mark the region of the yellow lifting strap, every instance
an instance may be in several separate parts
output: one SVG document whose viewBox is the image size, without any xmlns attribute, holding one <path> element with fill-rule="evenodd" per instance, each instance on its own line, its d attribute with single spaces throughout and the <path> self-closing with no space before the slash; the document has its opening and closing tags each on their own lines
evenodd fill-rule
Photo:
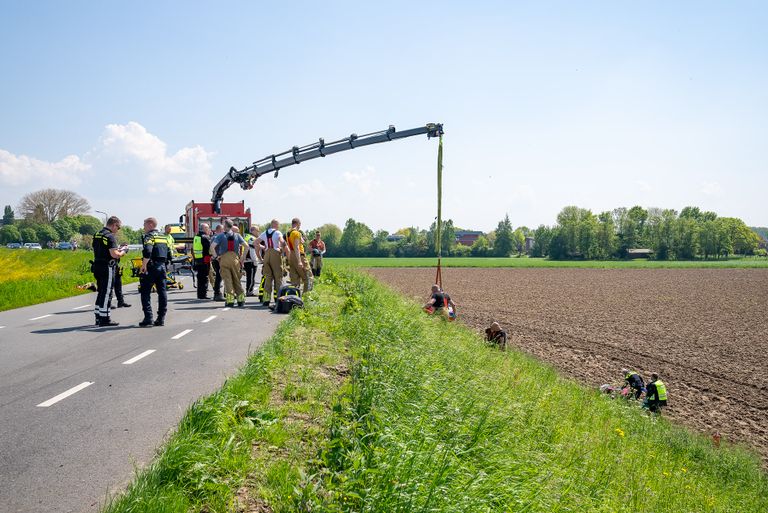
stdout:
<svg viewBox="0 0 768 513">
<path fill-rule="evenodd" d="M 437 213 L 436 236 L 435 244 L 437 257 L 437 267 L 435 283 L 442 289 L 441 258 L 441 247 L 442 217 L 441 213 L 442 205 L 442 175 L 443 143 L 442 133 L 439 137 L 439 143 L 437 165 Z"/>
</svg>

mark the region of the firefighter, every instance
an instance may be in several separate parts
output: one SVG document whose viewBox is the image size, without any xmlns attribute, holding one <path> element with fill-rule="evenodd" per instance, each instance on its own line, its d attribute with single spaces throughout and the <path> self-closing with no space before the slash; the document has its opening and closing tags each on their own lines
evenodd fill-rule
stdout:
<svg viewBox="0 0 768 513">
<path fill-rule="evenodd" d="M 318 229 L 315 233 L 315 238 L 309 242 L 311 250 L 311 259 L 310 263 L 312 272 L 315 277 L 320 277 L 323 264 L 323 257 L 326 251 L 326 245 L 321 239 L 321 234 Z"/>
<path fill-rule="evenodd" d="M 198 234 L 193 239 L 193 253 L 194 265 L 197 276 L 197 299 L 209 299 L 207 294 L 210 269 L 211 265 L 210 246 L 210 230 L 209 225 L 205 223 L 201 223 Z"/>
<path fill-rule="evenodd" d="M 223 224 L 225 232 L 216 236 L 212 242 L 211 247 L 216 253 L 218 258 L 220 271 L 225 287 L 225 306 L 232 307 L 236 299 L 238 307 L 244 307 L 245 301 L 245 294 L 241 282 L 241 272 L 244 264 L 243 259 L 243 254 L 247 245 L 241 235 L 233 229 L 233 221 L 226 219 Z"/>
<path fill-rule="evenodd" d="M 646 390 L 643 378 L 637 372 L 633 371 L 623 368 L 621 372 L 624 378 L 625 383 L 634 391 L 636 400 L 640 398 L 641 394 Z"/>
<path fill-rule="evenodd" d="M 651 377 L 651 381 L 647 386 L 645 406 L 649 409 L 650 412 L 661 415 L 661 411 L 667 404 L 667 392 L 665 384 L 660 380 L 658 374 L 652 372 Z"/>
<path fill-rule="evenodd" d="M 300 230 L 301 222 L 299 218 L 294 218 L 292 221 L 292 226 L 286 238 L 286 244 L 288 256 L 290 278 L 290 282 L 297 287 L 302 287 L 303 292 L 306 293 L 309 287 L 309 265 L 305 254 L 304 245 L 304 239 Z"/>
<path fill-rule="evenodd" d="M 94 257 L 92 269 L 97 286 L 97 295 L 94 312 L 97 326 L 116 326 L 119 324 L 110 320 L 110 306 L 118 260 L 128 252 L 127 246 L 118 247 L 115 236 L 120 229 L 122 224 L 119 218 L 113 216 L 108 219 L 106 225 L 93 238 L 93 245 Z"/>
<path fill-rule="evenodd" d="M 260 234 L 259 239 L 264 247 L 264 260 L 262 269 L 265 279 L 265 284 L 264 293 L 262 297 L 262 305 L 269 306 L 273 291 L 278 292 L 282 284 L 282 268 L 281 251 L 285 245 L 282 233 L 278 230 L 279 226 L 279 222 L 275 219 L 270 222 L 270 227 Z"/>
<path fill-rule="evenodd" d="M 219 262 L 212 246 L 210 250 L 211 262 L 211 268 L 213 272 L 209 274 L 209 281 L 212 286 L 214 295 L 213 301 L 222 302 L 225 300 L 221 292 L 221 285 L 222 281 Z M 220 224 L 215 227 L 214 233 L 210 235 L 211 240 L 223 232 L 223 225 Z"/>
<path fill-rule="evenodd" d="M 157 230 L 157 219 L 150 217 L 144 220 L 144 231 L 142 259 L 142 264 L 140 270 L 140 294 L 144 318 L 138 325 L 142 327 L 163 326 L 167 310 L 166 265 L 170 257 L 170 249 L 168 245 L 168 238 Z M 151 301 L 151 293 L 154 285 L 158 296 L 158 314 L 153 324 Z"/>
<path fill-rule="evenodd" d="M 246 276 L 246 296 L 254 296 L 254 291 L 257 268 L 257 239 L 259 232 L 259 227 L 253 224 L 250 228 L 248 233 L 243 237 L 247 245 L 245 253 L 245 263 L 244 267 Z"/>
</svg>

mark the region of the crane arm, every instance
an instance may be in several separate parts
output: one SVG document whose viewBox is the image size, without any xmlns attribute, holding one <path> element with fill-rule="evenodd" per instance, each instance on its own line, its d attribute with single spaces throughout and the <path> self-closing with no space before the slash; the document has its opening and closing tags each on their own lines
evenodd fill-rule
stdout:
<svg viewBox="0 0 768 513">
<path fill-rule="evenodd" d="M 251 189 L 259 177 L 272 172 L 277 176 L 280 169 L 309 160 L 356 148 L 413 136 L 426 134 L 428 138 L 437 137 L 443 134 L 442 124 L 436 123 L 430 123 L 423 126 L 407 130 L 397 131 L 393 125 L 386 130 L 362 135 L 353 134 L 348 137 L 332 142 L 326 142 L 321 138 L 318 142 L 301 147 L 296 146 L 284 152 L 265 157 L 240 170 L 232 166 L 229 171 L 214 187 L 211 201 L 214 205 L 214 211 L 219 212 L 224 193 L 233 183 L 237 183 L 245 190 Z"/>
</svg>

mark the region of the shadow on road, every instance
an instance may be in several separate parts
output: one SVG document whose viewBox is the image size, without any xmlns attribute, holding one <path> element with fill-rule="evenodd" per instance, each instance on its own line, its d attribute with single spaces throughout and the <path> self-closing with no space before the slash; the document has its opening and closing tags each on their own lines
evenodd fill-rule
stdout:
<svg viewBox="0 0 768 513">
<path fill-rule="evenodd" d="M 77 331 L 98 332 L 103 332 L 138 328 L 136 325 L 131 325 L 112 327 L 97 327 L 93 325 L 83 325 L 81 326 L 71 326 L 67 327 L 38 330 L 31 331 L 30 333 L 37 334 L 59 334 Z"/>
</svg>

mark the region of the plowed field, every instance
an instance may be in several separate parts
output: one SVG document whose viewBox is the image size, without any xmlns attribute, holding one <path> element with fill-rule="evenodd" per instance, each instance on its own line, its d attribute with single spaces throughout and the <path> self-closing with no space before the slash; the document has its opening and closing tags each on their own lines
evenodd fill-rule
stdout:
<svg viewBox="0 0 768 513">
<path fill-rule="evenodd" d="M 633 368 L 647 378 L 653 370 L 659 373 L 667 386 L 671 401 L 665 415 L 704 433 L 720 431 L 725 439 L 753 445 L 768 462 L 768 271 L 741 269 L 687 269 L 683 270 L 645 269 L 467 269 L 443 269 L 445 288 L 457 304 L 461 321 L 481 331 L 493 320 L 499 321 L 515 346 L 555 366 L 564 374 L 591 386 L 621 382 L 620 368 Z M 434 269 L 368 269 L 370 273 L 397 290 L 420 301 L 426 301 Z"/>
</svg>

